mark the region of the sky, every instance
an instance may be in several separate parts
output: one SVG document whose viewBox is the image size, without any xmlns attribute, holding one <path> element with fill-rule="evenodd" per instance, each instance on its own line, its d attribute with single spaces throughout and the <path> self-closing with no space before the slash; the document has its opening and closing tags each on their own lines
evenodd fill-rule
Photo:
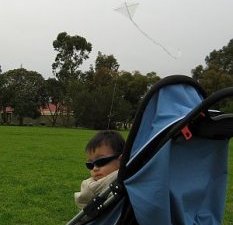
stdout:
<svg viewBox="0 0 233 225">
<path fill-rule="evenodd" d="M 89 58 L 80 68 L 84 71 L 88 70 L 91 64 L 94 65 L 98 51 L 108 55 L 114 55 L 120 65 L 119 69 L 131 72 L 137 70 L 144 74 L 154 71 L 161 77 L 176 74 L 181 74 L 191 76 L 191 70 L 201 64 L 205 66 L 205 58 L 214 49 L 218 50 L 227 45 L 233 37 L 233 0 L 137 0 L 133 1 L 121 0 L 42 0 L 38 1 L 32 0 L 0 0 L 0 63 L 3 72 L 21 67 L 38 72 L 46 78 L 53 77 L 51 66 L 56 56 L 52 43 L 60 32 L 66 32 L 71 36 L 78 35 L 83 37 L 92 44 L 93 49 Z M 128 17 L 114 10 L 126 3 L 139 3 L 131 22 Z M 155 42 L 160 44 L 173 55 L 176 59 L 172 57 L 159 46 Z M 148 36 L 143 35 L 141 31 Z"/>
</svg>

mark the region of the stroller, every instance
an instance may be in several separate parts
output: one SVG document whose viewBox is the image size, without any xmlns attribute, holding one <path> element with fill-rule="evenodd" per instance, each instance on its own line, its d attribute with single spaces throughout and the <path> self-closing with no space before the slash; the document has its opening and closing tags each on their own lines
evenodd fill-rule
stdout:
<svg viewBox="0 0 233 225">
<path fill-rule="evenodd" d="M 229 140 L 233 135 L 233 114 L 228 114 L 215 110 L 211 110 L 214 104 L 228 97 L 233 97 L 233 87 L 223 89 L 207 97 L 204 91 L 195 80 L 189 77 L 181 75 L 174 75 L 165 78 L 156 83 L 147 94 L 138 110 L 132 127 L 126 142 L 122 161 L 117 180 L 104 192 L 95 197 L 89 204 L 67 223 L 67 225 L 138 225 L 220 225 L 224 212 L 227 177 L 227 157 Z"/>
</svg>

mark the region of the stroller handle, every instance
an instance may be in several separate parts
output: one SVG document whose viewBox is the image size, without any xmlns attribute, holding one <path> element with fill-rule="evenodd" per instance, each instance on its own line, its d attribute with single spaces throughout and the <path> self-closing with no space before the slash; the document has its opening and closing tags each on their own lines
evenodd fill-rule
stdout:
<svg viewBox="0 0 233 225">
<path fill-rule="evenodd" d="M 225 88 L 217 91 L 213 94 L 211 95 L 202 102 L 202 106 L 204 109 L 208 109 L 213 105 L 223 99 L 229 97 L 233 97 L 233 87 L 227 87 L 229 88 Z"/>
<path fill-rule="evenodd" d="M 197 115 L 203 111 L 207 111 L 213 105 L 221 100 L 225 98 L 232 97 L 233 97 L 233 87 L 228 87 L 230 88 L 225 88 L 217 91 L 213 94 L 208 97 L 202 101 L 202 103 L 192 110 L 187 116 L 189 118 L 193 118 L 193 116 Z"/>
<path fill-rule="evenodd" d="M 180 121 L 169 133 L 169 135 L 176 134 L 177 130 L 178 131 L 187 125 L 187 123 L 188 123 L 198 116 L 200 113 L 204 111 L 205 112 L 212 106 L 216 103 L 223 99 L 230 97 L 233 97 L 233 87 L 228 87 L 230 88 L 226 88 L 216 91 L 216 92 L 205 99 L 195 108 Z"/>
</svg>

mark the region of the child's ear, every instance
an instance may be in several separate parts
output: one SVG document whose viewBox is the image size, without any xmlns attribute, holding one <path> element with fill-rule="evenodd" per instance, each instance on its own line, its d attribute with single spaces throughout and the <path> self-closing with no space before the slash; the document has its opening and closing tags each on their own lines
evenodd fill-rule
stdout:
<svg viewBox="0 0 233 225">
<path fill-rule="evenodd" d="M 120 161 L 122 158 L 122 154 L 120 154 L 118 158 Z"/>
</svg>

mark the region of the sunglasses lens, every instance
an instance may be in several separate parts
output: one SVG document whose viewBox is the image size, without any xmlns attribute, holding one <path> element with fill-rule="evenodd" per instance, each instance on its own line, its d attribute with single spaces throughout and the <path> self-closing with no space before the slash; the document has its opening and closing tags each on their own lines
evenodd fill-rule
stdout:
<svg viewBox="0 0 233 225">
<path fill-rule="evenodd" d="M 111 161 L 112 161 L 112 158 L 108 157 L 110 158 L 104 158 L 96 160 L 95 163 L 96 166 L 99 167 L 105 166 L 107 164 Z"/>
<path fill-rule="evenodd" d="M 92 162 L 86 162 L 86 167 L 90 170 L 92 170 L 96 165 L 96 167 L 100 167 L 104 166 L 113 160 L 119 157 L 118 155 L 114 155 L 114 156 L 107 157 L 98 159 Z"/>
<path fill-rule="evenodd" d="M 90 170 L 92 170 L 94 168 L 94 164 L 91 162 L 86 162 L 86 167 Z"/>
</svg>

